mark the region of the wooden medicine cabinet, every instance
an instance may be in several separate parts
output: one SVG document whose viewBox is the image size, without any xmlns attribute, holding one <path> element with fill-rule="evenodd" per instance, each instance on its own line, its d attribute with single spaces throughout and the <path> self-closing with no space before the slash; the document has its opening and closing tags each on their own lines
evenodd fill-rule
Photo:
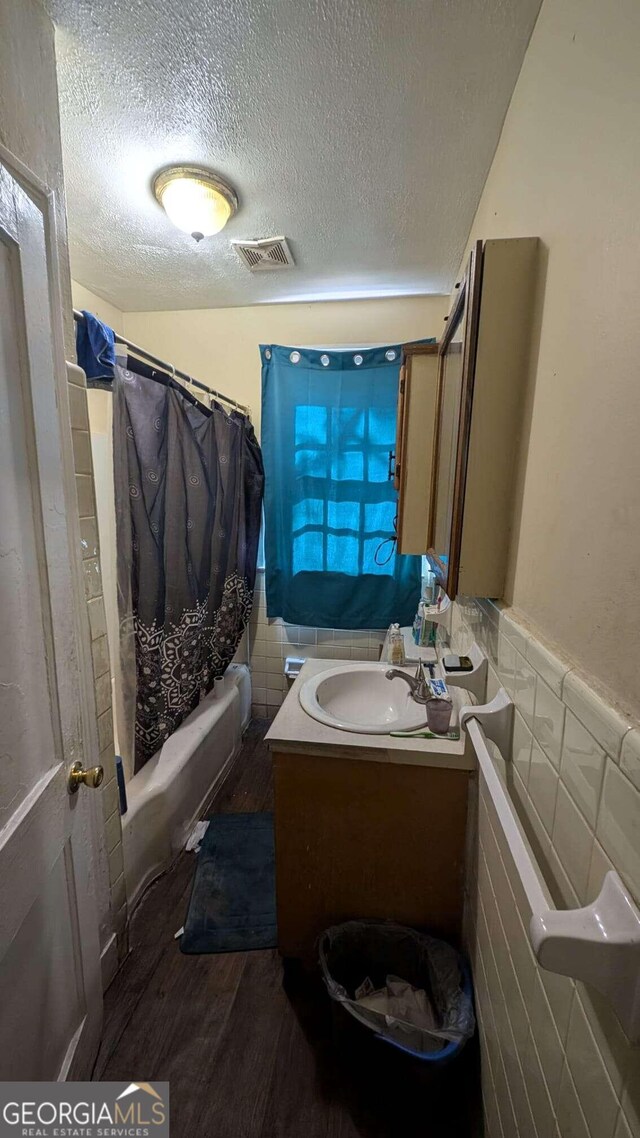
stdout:
<svg viewBox="0 0 640 1138">
<path fill-rule="evenodd" d="M 515 238 L 477 242 L 472 251 L 439 345 L 423 345 L 419 364 L 414 346 L 405 348 L 399 395 L 396 479 L 398 493 L 398 553 L 428 553 L 442 586 L 450 597 L 461 595 L 500 597 L 504 595 L 524 397 L 529 364 L 531 325 L 536 286 L 538 238 Z"/>
<path fill-rule="evenodd" d="M 473 249 L 439 348 L 438 390 L 431 481 L 429 553 L 443 587 L 452 599 L 457 594 L 500 598 L 504 595 L 525 391 L 529 364 L 532 316 L 535 298 L 538 238 L 514 238 L 478 242 Z"/>
</svg>

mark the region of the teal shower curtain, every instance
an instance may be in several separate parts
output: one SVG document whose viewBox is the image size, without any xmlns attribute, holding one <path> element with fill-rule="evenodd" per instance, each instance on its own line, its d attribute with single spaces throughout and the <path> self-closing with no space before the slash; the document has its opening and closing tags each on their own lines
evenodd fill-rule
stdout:
<svg viewBox="0 0 640 1138">
<path fill-rule="evenodd" d="M 395 449 L 396 408 L 401 345 L 390 345 L 373 349 L 326 351 L 261 344 L 262 372 L 262 447 L 265 469 L 265 551 L 267 614 L 300 625 L 333 628 L 357 629 L 385 627 L 394 620 L 406 625 L 413 621 L 420 593 L 421 558 L 396 555 L 393 537 L 398 497 L 389 478 L 389 452 Z"/>
</svg>

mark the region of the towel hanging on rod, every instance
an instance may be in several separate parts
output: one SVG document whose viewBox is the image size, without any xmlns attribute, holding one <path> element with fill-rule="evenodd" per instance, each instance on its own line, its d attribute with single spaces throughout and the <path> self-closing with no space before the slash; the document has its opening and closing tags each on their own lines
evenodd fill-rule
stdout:
<svg viewBox="0 0 640 1138">
<path fill-rule="evenodd" d="M 250 408 L 223 394 L 198 380 L 149 352 L 118 333 L 114 333 L 116 342 L 124 344 L 130 351 L 167 372 L 173 378 L 178 378 L 205 392 L 214 398 L 231 406 L 243 414 L 250 417 Z M 78 323 L 83 323 L 85 318 L 82 312 L 74 308 L 73 312 L 74 320 Z"/>
</svg>

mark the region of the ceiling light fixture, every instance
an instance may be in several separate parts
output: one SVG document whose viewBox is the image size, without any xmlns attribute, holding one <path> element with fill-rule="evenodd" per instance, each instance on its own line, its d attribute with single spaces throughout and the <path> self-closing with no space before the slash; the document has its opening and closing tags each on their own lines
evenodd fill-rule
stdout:
<svg viewBox="0 0 640 1138">
<path fill-rule="evenodd" d="M 220 232 L 238 209 L 238 198 L 231 186 L 207 169 L 191 166 L 171 166 L 160 171 L 153 180 L 153 193 L 174 225 L 184 232 L 189 234 L 197 241 Z"/>
</svg>

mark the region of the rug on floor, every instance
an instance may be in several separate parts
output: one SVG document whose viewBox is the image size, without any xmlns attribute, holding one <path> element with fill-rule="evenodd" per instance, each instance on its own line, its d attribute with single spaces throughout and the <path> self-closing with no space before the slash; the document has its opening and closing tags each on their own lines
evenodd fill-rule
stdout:
<svg viewBox="0 0 640 1138">
<path fill-rule="evenodd" d="M 201 844 L 188 911 L 180 946 L 183 953 L 194 954 L 232 952 L 276 947 L 277 941 L 275 890 L 275 861 L 273 819 L 272 813 L 249 813 L 245 814 L 219 814 L 212 816 Z"/>
</svg>

